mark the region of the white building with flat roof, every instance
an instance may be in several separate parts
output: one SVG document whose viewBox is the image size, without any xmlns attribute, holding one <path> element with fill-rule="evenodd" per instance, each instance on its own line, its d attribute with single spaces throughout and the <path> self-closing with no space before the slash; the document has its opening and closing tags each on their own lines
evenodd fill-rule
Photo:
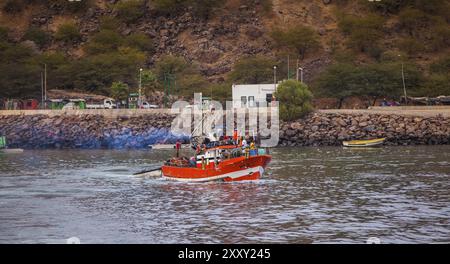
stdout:
<svg viewBox="0 0 450 264">
<path fill-rule="evenodd" d="M 232 84 L 232 95 L 233 105 L 235 108 L 246 107 L 253 107 L 257 106 L 261 102 L 265 102 L 270 103 L 276 90 L 277 84 L 244 84 L 240 85 Z"/>
</svg>

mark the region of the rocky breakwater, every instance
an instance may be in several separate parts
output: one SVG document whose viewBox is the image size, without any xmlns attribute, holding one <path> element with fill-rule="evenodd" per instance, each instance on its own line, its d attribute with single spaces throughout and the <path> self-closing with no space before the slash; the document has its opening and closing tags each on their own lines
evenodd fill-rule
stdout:
<svg viewBox="0 0 450 264">
<path fill-rule="evenodd" d="M 293 122 L 282 122 L 280 125 L 280 140 L 279 144 L 282 146 L 335 146 L 342 145 L 342 141 L 348 140 L 380 138 L 385 137 L 387 145 L 419 145 L 450 144 L 450 118 L 445 118 L 441 116 L 431 117 L 413 117 L 397 115 L 373 114 L 342 114 L 320 113 L 314 113 L 304 118 Z"/>
<path fill-rule="evenodd" d="M 176 137 L 170 133 L 171 123 L 175 116 L 163 113 L 155 113 L 146 115 L 132 117 L 126 116 L 119 116 L 115 118 L 109 118 L 99 115 L 62 115 L 58 116 L 36 115 L 0 115 L 0 135 L 6 135 L 10 147 L 29 148 L 145 148 L 152 144 L 165 142 L 174 144 Z M 313 113 L 304 118 L 291 122 L 281 122 L 279 146 L 340 146 L 344 140 L 379 138 L 386 137 L 388 145 L 450 144 L 450 118 L 441 116 L 431 117 L 416 117 L 388 114 L 349 114 L 327 113 Z M 189 138 L 183 137 L 183 141 L 187 142 Z"/>
<path fill-rule="evenodd" d="M 0 135 L 5 135 L 10 147 L 31 148 L 143 148 L 149 146 L 147 145 L 164 141 L 171 142 L 176 139 L 170 133 L 170 127 L 174 116 L 167 114 L 152 114 L 147 116 L 132 117 L 120 116 L 114 119 L 110 119 L 99 115 L 65 115 L 49 117 L 45 115 L 15 116 L 0 116 Z"/>
</svg>

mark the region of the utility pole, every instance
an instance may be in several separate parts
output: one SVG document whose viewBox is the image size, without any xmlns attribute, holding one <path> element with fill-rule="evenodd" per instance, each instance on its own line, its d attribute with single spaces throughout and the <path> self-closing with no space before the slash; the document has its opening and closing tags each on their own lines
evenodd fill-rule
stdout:
<svg viewBox="0 0 450 264">
<path fill-rule="evenodd" d="M 47 103 L 46 105 L 47 97 L 47 66 L 48 65 L 44 64 L 44 109 L 48 108 L 46 107 Z"/>
<path fill-rule="evenodd" d="M 139 73 L 139 86 L 138 103 L 138 109 L 140 109 L 142 104 L 142 98 L 141 100 L 142 92 L 142 72 L 143 70 L 144 69 L 140 68 Z"/>
<path fill-rule="evenodd" d="M 274 71 L 274 83 L 276 89 L 277 77 L 276 79 L 276 74 L 277 66 L 275 66 L 273 67 Z"/>
<path fill-rule="evenodd" d="M 402 68 L 401 73 L 402 71 L 402 81 L 404 93 L 405 103 L 406 106 L 408 103 L 406 88 L 405 82 L 404 69 L 404 63 L 402 59 L 401 60 L 401 56 L 399 53 L 398 56 L 399 58 L 400 56 Z"/>
<path fill-rule="evenodd" d="M 298 67 L 297 70 L 297 80 L 298 82 L 299 70 L 300 72 L 300 80 L 302 84 L 303 82 L 303 69 L 302 67 Z"/>
<path fill-rule="evenodd" d="M 290 55 L 287 55 L 287 73 L 288 77 L 287 75 L 287 80 L 291 79 L 290 78 Z"/>
<path fill-rule="evenodd" d="M 408 103 L 406 88 L 405 82 L 404 69 L 404 64 L 402 60 L 402 80 L 404 93 L 405 101 L 406 106 Z"/>
<path fill-rule="evenodd" d="M 44 74 L 41 70 L 41 109 L 45 108 L 44 107 L 45 100 L 44 95 Z"/>
</svg>

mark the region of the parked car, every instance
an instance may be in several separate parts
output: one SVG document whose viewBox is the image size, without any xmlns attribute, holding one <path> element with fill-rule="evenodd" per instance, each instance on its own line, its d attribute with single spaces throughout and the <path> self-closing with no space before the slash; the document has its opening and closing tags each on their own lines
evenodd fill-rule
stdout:
<svg viewBox="0 0 450 264">
<path fill-rule="evenodd" d="M 87 103 L 86 106 L 87 109 L 112 109 L 116 107 L 115 100 L 111 99 L 105 99 L 102 101 L 92 101 Z"/>
<path fill-rule="evenodd" d="M 158 105 L 151 104 L 147 102 L 143 102 L 141 106 L 142 109 L 155 109 L 159 108 Z"/>
</svg>

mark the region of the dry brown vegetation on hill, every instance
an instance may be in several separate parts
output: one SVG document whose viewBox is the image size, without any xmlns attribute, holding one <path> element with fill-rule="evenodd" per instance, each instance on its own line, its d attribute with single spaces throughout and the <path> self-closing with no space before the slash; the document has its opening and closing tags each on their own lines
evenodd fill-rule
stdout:
<svg viewBox="0 0 450 264">
<path fill-rule="evenodd" d="M 50 88 L 75 89 L 108 94 L 113 82 L 123 82 L 134 88 L 137 84 L 138 68 L 147 68 L 154 72 L 163 67 L 167 71 L 158 76 L 159 85 L 152 85 L 152 89 L 164 89 L 164 76 L 172 76 L 178 85 L 171 92 L 187 95 L 194 91 L 212 92 L 223 98 L 229 96 L 228 86 L 232 82 L 249 82 L 244 72 L 236 73 L 235 65 L 246 64 L 252 71 L 253 80 L 272 81 L 271 71 L 263 68 L 270 64 L 278 65 L 279 78 L 294 77 L 297 61 L 305 70 L 305 79 L 316 96 L 334 95 L 340 97 L 365 95 L 369 97 L 398 96 L 401 86 L 399 77 L 401 60 L 406 65 L 409 89 L 416 95 L 450 94 L 449 82 L 450 34 L 450 5 L 448 0 L 385 0 L 379 3 L 360 0 L 230 0 L 226 1 L 186 0 L 89 0 L 78 2 L 62 0 L 1 0 L 0 7 L 1 60 L 0 65 L 0 97 L 30 97 L 39 93 L 40 75 L 43 62 L 49 66 L 49 84 Z M 380 82 L 378 76 L 387 70 L 393 74 Z M 337 80 L 343 79 L 353 83 L 340 84 Z M 369 93 L 380 89 L 383 93 Z"/>
</svg>

